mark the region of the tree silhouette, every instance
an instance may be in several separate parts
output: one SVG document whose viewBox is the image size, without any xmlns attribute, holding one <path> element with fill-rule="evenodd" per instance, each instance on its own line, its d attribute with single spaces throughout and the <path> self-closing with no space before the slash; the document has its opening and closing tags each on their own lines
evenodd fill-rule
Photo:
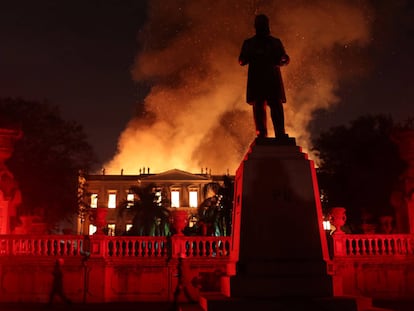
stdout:
<svg viewBox="0 0 414 311">
<path fill-rule="evenodd" d="M 20 128 L 23 132 L 23 138 L 16 142 L 14 153 L 7 163 L 21 189 L 23 202 L 18 211 L 18 215 L 43 213 L 45 219 L 51 227 L 58 221 L 75 214 L 78 208 L 77 195 L 77 185 L 78 173 L 80 169 L 87 170 L 97 163 L 97 159 L 81 125 L 75 122 L 62 119 L 59 109 L 51 103 L 31 101 L 15 98 L 0 98 L 0 113 L 2 126 L 8 126 L 12 124 Z"/>
<path fill-rule="evenodd" d="M 322 192 L 326 195 L 324 205 L 332 207 L 337 206 L 347 207 L 348 223 L 357 223 L 363 209 L 374 216 L 391 211 L 390 196 L 398 177 L 404 169 L 404 164 L 400 158 L 397 147 L 390 137 L 396 126 L 391 117 L 383 115 L 369 116 L 361 117 L 351 122 L 348 126 L 342 125 L 334 127 L 323 133 L 313 141 L 314 148 L 321 162 L 317 171 L 319 183 Z"/>
<path fill-rule="evenodd" d="M 203 235 L 228 236 L 231 234 L 233 199 L 234 188 L 233 181 L 227 174 L 223 179 L 223 185 L 217 182 L 214 182 L 206 184 L 203 189 L 205 199 L 199 206 L 197 210 L 198 220 L 198 225 L 201 229 Z"/>
<path fill-rule="evenodd" d="M 129 214 L 132 218 L 132 228 L 125 235 L 140 236 L 168 236 L 170 233 L 169 222 L 170 212 L 167 207 L 169 202 L 163 194 L 158 192 L 155 184 L 150 184 L 143 187 L 139 186 L 134 186 L 130 188 L 130 193 L 134 193 L 134 201 L 131 202 L 126 200 L 121 203 L 119 207 L 119 216 L 122 217 L 126 214 Z"/>
</svg>

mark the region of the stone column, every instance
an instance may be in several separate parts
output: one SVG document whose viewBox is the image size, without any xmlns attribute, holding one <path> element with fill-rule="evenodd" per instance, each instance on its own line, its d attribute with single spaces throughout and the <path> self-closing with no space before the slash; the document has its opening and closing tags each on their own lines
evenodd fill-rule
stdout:
<svg viewBox="0 0 414 311">
<path fill-rule="evenodd" d="M 15 141 L 21 138 L 22 133 L 19 129 L 5 128 L 0 128 L 0 234 L 11 234 L 10 221 L 12 217 L 16 217 L 16 212 L 17 206 L 21 204 L 21 194 L 13 175 L 8 169 L 5 164 L 5 161 L 10 158 L 14 150 Z"/>
</svg>

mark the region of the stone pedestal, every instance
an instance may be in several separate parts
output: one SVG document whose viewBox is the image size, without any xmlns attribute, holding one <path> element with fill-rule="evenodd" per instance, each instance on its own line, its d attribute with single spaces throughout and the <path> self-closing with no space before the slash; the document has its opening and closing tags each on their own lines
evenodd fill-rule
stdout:
<svg viewBox="0 0 414 311">
<path fill-rule="evenodd" d="M 95 222 L 97 229 L 95 233 L 95 235 L 104 235 L 104 229 L 105 229 L 107 225 L 107 221 L 106 219 L 108 212 L 108 208 L 103 207 L 99 207 L 95 209 Z"/>
<path fill-rule="evenodd" d="M 174 228 L 176 233 L 174 234 L 179 235 L 184 235 L 183 232 L 187 224 L 188 220 L 188 212 L 184 210 L 174 210 L 172 213 L 172 220 Z"/>
<path fill-rule="evenodd" d="M 206 310 L 245 310 L 244 306 L 257 306 L 261 310 L 274 310 L 275 306 L 288 310 L 296 310 L 311 303 L 324 304 L 328 310 L 334 310 L 331 305 L 338 310 L 355 310 L 353 301 L 333 299 L 333 287 L 332 280 L 327 271 L 328 250 L 322 224 L 322 213 L 314 165 L 295 143 L 295 139 L 280 141 L 276 139 L 269 138 L 254 141 L 236 173 L 231 257 L 236 263 L 235 275 L 225 277 L 222 281 L 222 297 L 202 298 L 201 305 Z"/>
</svg>

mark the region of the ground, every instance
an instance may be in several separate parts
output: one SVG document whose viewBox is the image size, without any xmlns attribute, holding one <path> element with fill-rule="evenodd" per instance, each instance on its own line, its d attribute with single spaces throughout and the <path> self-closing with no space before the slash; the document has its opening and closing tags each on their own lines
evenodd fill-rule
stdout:
<svg viewBox="0 0 414 311">
<path fill-rule="evenodd" d="M 112 302 L 110 303 L 88 303 L 84 304 L 80 303 L 76 303 L 70 306 L 59 303 L 57 303 L 50 307 L 45 304 L 39 303 L 0 303 L 0 311 L 49 311 L 60 310 L 64 311 L 68 310 L 79 311 L 105 311 L 124 310 L 157 311 L 175 311 L 175 309 L 172 302 Z M 387 300 L 383 299 L 379 300 L 374 300 L 374 306 L 384 308 L 395 311 L 414 311 L 414 297 L 413 299 L 401 300 Z"/>
</svg>

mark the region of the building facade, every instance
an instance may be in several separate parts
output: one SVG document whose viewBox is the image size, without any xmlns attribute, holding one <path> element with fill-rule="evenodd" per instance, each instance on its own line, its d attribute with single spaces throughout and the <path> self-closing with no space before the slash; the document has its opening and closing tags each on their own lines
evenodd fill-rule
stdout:
<svg viewBox="0 0 414 311">
<path fill-rule="evenodd" d="M 221 175 L 211 175 L 207 170 L 198 174 L 191 173 L 177 169 L 174 169 L 156 174 L 142 171 L 139 175 L 107 175 L 103 172 L 98 175 L 85 175 L 80 183 L 84 188 L 82 191 L 87 194 L 87 204 L 89 207 L 89 213 L 84 217 L 79 217 L 77 228 L 77 233 L 81 234 L 90 235 L 94 234 L 97 229 L 94 217 L 94 212 L 98 210 L 105 210 L 106 218 L 105 216 L 107 230 L 106 233 L 111 236 L 122 235 L 130 229 L 132 225 L 132 218 L 126 214 L 120 215 L 120 206 L 127 201 L 131 203 L 137 199 L 131 189 L 133 187 L 145 187 L 149 185 L 154 185 L 155 189 L 159 196 L 166 196 L 165 200 L 169 202 L 168 210 L 172 211 L 179 210 L 188 212 L 188 218 L 191 222 L 192 216 L 197 215 L 197 207 L 206 199 L 215 194 L 208 190 L 208 185 L 215 184 L 223 185 L 225 176 Z M 232 179 L 234 177 L 226 175 Z"/>
</svg>

